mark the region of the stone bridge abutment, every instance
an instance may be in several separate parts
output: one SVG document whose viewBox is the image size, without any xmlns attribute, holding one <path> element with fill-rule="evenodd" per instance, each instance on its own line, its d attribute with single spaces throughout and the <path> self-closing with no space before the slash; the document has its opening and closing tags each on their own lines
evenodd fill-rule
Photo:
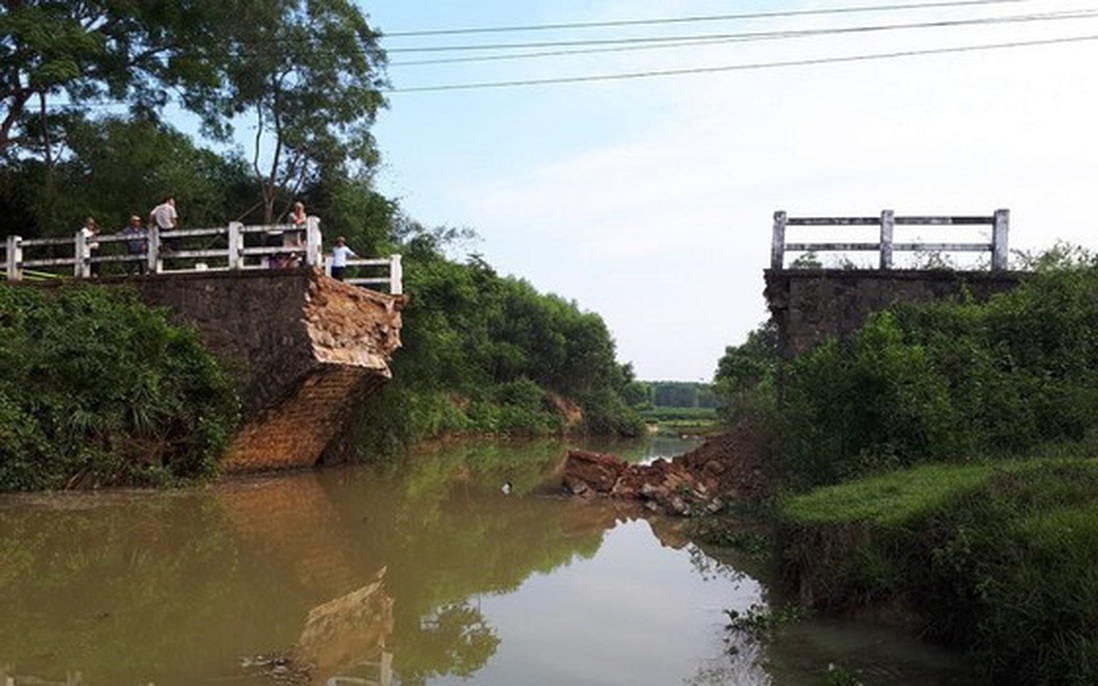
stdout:
<svg viewBox="0 0 1098 686">
<path fill-rule="evenodd" d="M 1024 276 L 1023 272 L 995 271 L 813 269 L 767 269 L 765 295 L 771 315 L 777 327 L 781 357 L 789 360 L 807 351 L 828 338 L 848 336 L 861 326 L 870 313 L 883 310 L 896 302 L 926 302 L 947 299 L 967 293 L 977 301 L 985 300 L 994 294 L 1014 288 Z"/>
<path fill-rule="evenodd" d="M 124 279 L 150 304 L 168 308 L 175 320 L 196 326 L 206 344 L 232 374 L 243 401 L 243 425 L 232 442 L 225 464 L 229 472 L 255 471 L 313 466 L 343 430 L 353 405 L 390 378 L 389 359 L 400 343 L 402 296 L 392 296 L 339 282 L 314 269 L 190 273 Z"/>
</svg>

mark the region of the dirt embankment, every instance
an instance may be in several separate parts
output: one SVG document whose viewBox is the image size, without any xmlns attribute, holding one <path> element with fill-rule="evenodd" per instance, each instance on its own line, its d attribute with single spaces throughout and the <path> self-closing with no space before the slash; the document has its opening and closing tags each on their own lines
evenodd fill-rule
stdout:
<svg viewBox="0 0 1098 686">
<path fill-rule="evenodd" d="M 769 445 L 767 433 L 755 427 L 740 424 L 726 433 L 710 438 L 695 450 L 670 460 L 660 459 L 648 465 L 630 465 L 614 455 L 575 450 L 569 451 L 563 474 L 563 485 L 568 492 L 583 497 L 605 497 L 640 501 L 651 510 L 670 514 L 687 515 L 718 511 L 727 503 L 734 500 L 759 500 L 765 495 L 768 481 L 765 468 Z"/>
</svg>

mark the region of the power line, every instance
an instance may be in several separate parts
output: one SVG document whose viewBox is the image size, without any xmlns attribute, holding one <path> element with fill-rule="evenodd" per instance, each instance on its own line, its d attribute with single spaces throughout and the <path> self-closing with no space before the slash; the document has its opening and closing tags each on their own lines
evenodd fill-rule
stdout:
<svg viewBox="0 0 1098 686">
<path fill-rule="evenodd" d="M 904 30 L 951 28 L 963 26 L 1007 24 L 1098 18 L 1098 10 L 1091 9 L 953 20 L 944 20 L 898 24 L 885 24 L 813 29 L 788 29 L 784 30 L 722 34 L 698 34 L 687 36 L 666 36 L 638 38 L 483 45 L 441 46 L 387 50 L 387 52 L 434 52 L 545 48 L 556 47 L 581 49 L 513 54 L 444 58 L 390 63 L 388 67 L 401 67 L 534 58 L 669 47 L 686 47 L 735 42 L 745 42 Z"/>
<path fill-rule="evenodd" d="M 672 41 L 654 45 L 630 45 L 611 47 L 598 47 L 575 49 L 529 52 L 517 54 L 487 55 L 478 56 L 443 58 L 387 63 L 387 68 L 486 62 L 531 59 L 550 57 L 566 56 L 660 49 L 687 47 L 701 47 L 733 42 L 723 38 L 684 38 L 679 42 Z"/>
<path fill-rule="evenodd" d="M 715 15 L 707 15 L 671 18 L 568 23 L 490 27 L 381 32 L 381 36 L 391 38 L 488 33 L 519 32 L 582 29 L 675 24 L 721 21 L 747 20 L 878 12 L 912 10 L 921 10 L 1027 2 L 1032 0 L 956 0 L 948 2 L 892 4 L 873 7 L 847 7 Z"/>
<path fill-rule="evenodd" d="M 466 90 L 598 82 L 633 79 L 691 75 L 737 71 L 855 62 L 943 54 L 1075 43 L 1098 40 L 1098 34 L 1092 35 L 990 44 L 906 50 L 881 53 L 768 62 L 761 62 L 732 65 L 614 74 L 458 84 L 387 89 L 382 92 L 397 94 Z"/>
</svg>

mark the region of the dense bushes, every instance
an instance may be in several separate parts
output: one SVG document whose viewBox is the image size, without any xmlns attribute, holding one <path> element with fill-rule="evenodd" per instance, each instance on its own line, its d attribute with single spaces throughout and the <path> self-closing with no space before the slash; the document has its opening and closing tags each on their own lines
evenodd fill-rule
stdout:
<svg viewBox="0 0 1098 686">
<path fill-rule="evenodd" d="M 918 306 L 900 305 L 871 317 L 862 329 L 846 341 L 830 341 L 791 363 L 786 370 L 783 404 L 783 471 L 801 485 L 830 483 L 874 471 L 929 461 L 962 461 L 1015 454 L 1047 441 L 1080 439 L 1098 423 L 1098 270 L 1090 262 L 1036 273 L 1015 290 L 995 296 L 985 304 L 957 302 Z"/>
<path fill-rule="evenodd" d="M 873 317 L 849 340 L 828 342 L 787 366 L 784 382 L 781 467 L 789 485 L 808 486 L 846 481 L 786 500 L 781 540 L 787 577 L 820 604 L 853 608 L 900 603 L 916 610 L 927 634 L 965 648 L 994 684 L 1092 684 L 1098 679 L 1098 461 L 1093 460 L 1098 434 L 1098 262 L 1076 250 L 1069 261 L 1044 259 L 1022 285 L 983 304 L 962 302 L 896 306 Z"/>
<path fill-rule="evenodd" d="M 613 341 L 601 317 L 555 295 L 540 294 L 526 281 L 500 275 L 476 256 L 463 265 L 444 257 L 438 236 L 422 232 L 408 239 L 403 247 L 409 303 L 403 311 L 402 348 L 393 358 L 393 380 L 362 405 L 355 423 L 361 449 L 368 454 L 388 454 L 421 438 L 451 434 L 545 435 L 580 429 L 595 433 L 636 435 L 643 429 L 640 418 L 623 400 L 623 390 L 633 380 L 630 366 L 617 364 Z M 564 411 L 562 397 L 578 404 L 584 420 L 581 426 L 570 425 Z"/>
<path fill-rule="evenodd" d="M 1098 462 L 1091 460 L 1047 460 L 960 467 L 932 465 L 823 489 L 790 500 L 784 507 L 786 572 L 805 588 L 812 588 L 818 602 L 842 606 L 888 604 L 902 598 L 919 613 L 925 633 L 969 650 L 976 665 L 995 683 L 1028 684 L 1093 684 L 1098 678 L 1098 548 Z"/>
<path fill-rule="evenodd" d="M 228 380 L 192 330 L 170 326 L 163 314 L 140 303 L 134 295 L 92 286 L 69 285 L 52 292 L 17 286 L 0 286 L 0 490 L 24 490 L 81 486 L 160 483 L 177 478 L 199 478 L 215 473 L 218 459 L 236 422 L 237 401 Z"/>
</svg>

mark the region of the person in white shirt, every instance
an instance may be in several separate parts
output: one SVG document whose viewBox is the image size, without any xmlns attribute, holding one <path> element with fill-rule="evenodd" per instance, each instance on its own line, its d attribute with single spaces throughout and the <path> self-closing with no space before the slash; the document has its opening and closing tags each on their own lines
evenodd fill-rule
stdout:
<svg viewBox="0 0 1098 686">
<path fill-rule="evenodd" d="M 346 246 L 344 237 L 341 236 L 336 239 L 335 246 L 332 251 L 331 272 L 332 277 L 341 281 L 343 280 L 346 268 L 346 264 L 348 257 L 358 257 L 350 248 Z"/>
<path fill-rule="evenodd" d="M 149 223 L 150 227 L 154 225 L 161 231 L 176 229 L 178 222 L 178 218 L 175 205 L 174 197 L 168 196 L 162 204 L 155 206 L 149 216 Z M 179 239 L 175 238 L 167 241 L 167 247 L 174 251 L 179 249 Z"/>
<path fill-rule="evenodd" d="M 99 247 L 99 243 L 97 239 L 98 233 L 98 228 L 96 222 L 93 217 L 88 217 L 80 231 L 84 238 L 88 257 L 93 258 L 97 256 Z M 95 262 L 90 262 L 90 272 L 92 276 L 99 276 L 99 264 Z"/>
</svg>

